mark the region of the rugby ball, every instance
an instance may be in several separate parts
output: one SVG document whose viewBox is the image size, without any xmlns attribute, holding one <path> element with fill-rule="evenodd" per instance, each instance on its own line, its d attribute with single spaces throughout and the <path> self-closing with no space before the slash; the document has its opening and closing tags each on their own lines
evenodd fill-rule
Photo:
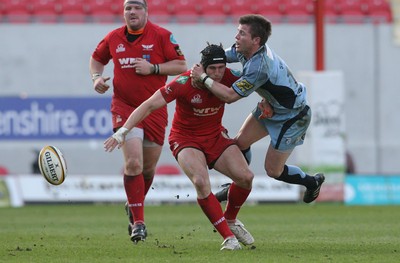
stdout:
<svg viewBox="0 0 400 263">
<path fill-rule="evenodd" d="M 42 148 L 39 154 L 38 159 L 39 168 L 41 173 L 48 182 L 53 185 L 59 185 L 63 183 L 66 177 L 67 173 L 67 169 L 66 162 L 62 153 L 57 147 L 48 145 Z"/>
</svg>

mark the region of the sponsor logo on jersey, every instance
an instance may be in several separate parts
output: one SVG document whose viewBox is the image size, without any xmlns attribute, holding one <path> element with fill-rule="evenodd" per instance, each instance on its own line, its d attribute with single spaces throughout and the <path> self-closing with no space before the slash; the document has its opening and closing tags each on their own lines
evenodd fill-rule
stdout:
<svg viewBox="0 0 400 263">
<path fill-rule="evenodd" d="M 197 104 L 202 103 L 202 100 L 200 95 L 198 94 L 196 94 L 196 96 L 195 94 L 191 100 L 192 105 L 193 104 Z"/>
<path fill-rule="evenodd" d="M 165 89 L 165 93 L 168 94 L 172 92 L 172 88 L 169 86 L 168 85 Z"/>
<path fill-rule="evenodd" d="M 143 46 L 143 51 L 152 51 L 154 46 L 154 44 L 144 45 L 143 43 L 142 48 Z"/>
<path fill-rule="evenodd" d="M 182 84 L 184 84 L 188 81 L 189 77 L 187 76 L 180 76 L 175 82 Z"/>
<path fill-rule="evenodd" d="M 123 44 L 119 44 L 116 49 L 116 53 L 125 52 L 125 48 Z"/>
<path fill-rule="evenodd" d="M 245 92 L 253 88 L 255 86 L 246 80 L 244 79 L 242 80 L 241 80 L 237 82 L 235 82 L 235 85 L 243 92 Z"/>
<path fill-rule="evenodd" d="M 146 60 L 150 63 L 150 55 L 146 54 L 145 54 L 141 57 Z"/>
<path fill-rule="evenodd" d="M 118 60 L 121 66 L 121 68 L 133 68 L 133 62 L 137 59 L 135 58 L 131 58 L 127 57 L 129 58 L 119 58 Z"/>
<path fill-rule="evenodd" d="M 222 107 L 222 103 L 219 107 L 201 108 L 202 109 L 194 108 L 193 107 L 194 115 L 197 116 L 209 116 L 216 115 Z"/>
</svg>

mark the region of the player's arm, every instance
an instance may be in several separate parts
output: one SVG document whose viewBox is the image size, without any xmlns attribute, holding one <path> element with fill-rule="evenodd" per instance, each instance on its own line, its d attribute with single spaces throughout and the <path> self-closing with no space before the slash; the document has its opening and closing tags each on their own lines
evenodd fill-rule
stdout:
<svg viewBox="0 0 400 263">
<path fill-rule="evenodd" d="M 152 64 L 145 59 L 141 58 L 136 58 L 134 62 L 133 61 L 133 65 L 137 74 L 144 75 L 149 75 L 153 74 L 158 75 L 171 75 L 171 76 L 180 74 L 186 71 L 187 69 L 186 63 L 185 60 L 173 60 L 160 64 Z"/>
<path fill-rule="evenodd" d="M 104 69 L 105 66 L 100 62 L 96 60 L 92 57 L 90 57 L 89 66 L 89 71 L 91 75 L 91 78 L 93 82 L 93 87 L 95 91 L 101 94 L 105 93 L 109 88 L 109 85 L 105 82 L 111 78 L 109 77 L 104 77 L 102 76 Z"/>
<path fill-rule="evenodd" d="M 104 69 L 105 66 L 103 64 L 96 60 L 91 56 L 90 58 L 89 65 L 89 70 L 92 77 L 96 74 L 99 74 L 100 77 L 103 73 Z"/>
<path fill-rule="evenodd" d="M 242 98 L 239 94 L 235 92 L 235 90 L 218 82 L 212 80 L 204 71 L 203 67 L 199 64 L 196 64 L 192 67 L 191 72 L 191 76 L 195 81 L 199 81 L 204 84 L 205 87 L 221 100 L 226 103 L 231 103 L 236 101 Z"/>
<path fill-rule="evenodd" d="M 132 112 L 127 120 L 123 126 L 116 132 L 104 142 L 104 147 L 105 151 L 111 152 L 117 145 L 121 146 L 124 143 L 126 134 L 151 113 L 156 110 L 166 105 L 167 104 L 159 89 L 151 97 L 145 101 L 137 108 Z"/>
<path fill-rule="evenodd" d="M 159 74 L 165 75 L 169 75 L 171 76 L 180 74 L 186 71 L 187 71 L 187 67 L 186 62 L 185 60 L 181 60 L 177 59 L 175 60 L 167 61 L 167 62 L 160 64 L 158 64 L 159 70 Z"/>
<path fill-rule="evenodd" d="M 166 105 L 167 103 L 162 95 L 160 90 L 157 90 L 150 98 L 145 101 L 137 108 L 132 112 L 127 120 L 123 126 L 125 128 L 129 130 L 133 128 L 144 119 L 154 111 Z"/>
</svg>

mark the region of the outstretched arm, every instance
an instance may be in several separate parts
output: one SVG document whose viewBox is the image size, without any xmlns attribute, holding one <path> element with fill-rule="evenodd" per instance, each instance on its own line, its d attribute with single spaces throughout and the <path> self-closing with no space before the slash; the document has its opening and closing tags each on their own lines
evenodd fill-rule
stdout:
<svg viewBox="0 0 400 263">
<path fill-rule="evenodd" d="M 138 58 L 137 57 L 133 63 L 133 65 L 136 73 L 140 75 L 148 75 L 152 74 L 161 75 L 170 75 L 172 76 L 180 74 L 186 71 L 187 70 L 186 61 L 182 60 L 173 60 L 160 64 L 153 64 L 149 63 L 146 59 Z"/>
<path fill-rule="evenodd" d="M 221 100 L 226 103 L 231 103 L 243 98 L 238 94 L 233 89 L 213 80 L 209 77 L 208 77 L 204 71 L 203 67 L 199 64 L 196 64 L 192 67 L 191 72 L 191 76 L 195 81 L 199 81 L 203 83 L 205 87 Z"/>
<path fill-rule="evenodd" d="M 124 142 L 126 134 L 145 118 L 152 112 L 166 105 L 167 104 L 159 89 L 151 97 L 145 101 L 137 108 L 132 112 L 127 120 L 123 126 L 116 132 L 104 142 L 104 147 L 105 151 L 110 152 L 114 150 L 117 145 L 119 149 Z"/>
</svg>

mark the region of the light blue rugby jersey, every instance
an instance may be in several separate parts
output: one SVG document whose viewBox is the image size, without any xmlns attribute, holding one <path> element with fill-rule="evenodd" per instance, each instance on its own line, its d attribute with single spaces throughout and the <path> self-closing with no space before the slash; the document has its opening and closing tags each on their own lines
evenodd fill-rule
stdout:
<svg viewBox="0 0 400 263">
<path fill-rule="evenodd" d="M 285 114 L 293 110 L 299 111 L 307 104 L 306 97 L 306 89 L 304 85 L 296 80 L 285 62 L 271 49 L 266 45 L 262 46 L 248 61 L 242 54 L 236 52 L 235 45 L 225 50 L 228 63 L 239 62 L 243 65 L 243 75 L 232 86 L 237 93 L 241 96 L 246 97 L 255 91 L 262 97 L 268 100 L 273 108 L 275 113 Z"/>
</svg>

